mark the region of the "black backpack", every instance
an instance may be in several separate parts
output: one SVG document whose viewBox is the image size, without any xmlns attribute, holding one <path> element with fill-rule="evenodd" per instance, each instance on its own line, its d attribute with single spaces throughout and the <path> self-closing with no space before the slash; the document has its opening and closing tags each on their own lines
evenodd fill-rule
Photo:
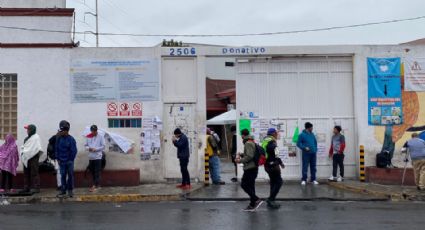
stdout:
<svg viewBox="0 0 425 230">
<path fill-rule="evenodd" d="M 266 154 L 264 148 L 262 148 L 259 144 L 255 143 L 256 150 L 254 156 L 253 160 L 255 164 L 257 167 L 265 164 L 266 160 Z"/>
<path fill-rule="evenodd" d="M 55 146 L 57 138 L 57 137 L 58 136 L 54 135 L 49 139 L 47 149 L 47 155 L 50 159 L 54 160 L 56 159 L 55 150 Z"/>
<path fill-rule="evenodd" d="M 376 155 L 376 166 L 379 168 L 387 168 L 391 163 L 390 155 L 388 151 L 382 151 Z"/>
</svg>

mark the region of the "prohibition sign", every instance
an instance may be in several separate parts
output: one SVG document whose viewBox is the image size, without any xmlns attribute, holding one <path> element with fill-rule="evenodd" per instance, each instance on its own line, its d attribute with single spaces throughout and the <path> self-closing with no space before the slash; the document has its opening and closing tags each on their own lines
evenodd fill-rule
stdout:
<svg viewBox="0 0 425 230">
<path fill-rule="evenodd" d="M 118 114 L 118 105 L 116 103 L 112 102 L 110 103 L 108 103 L 107 108 L 107 115 L 110 116 L 117 116 Z"/>
</svg>

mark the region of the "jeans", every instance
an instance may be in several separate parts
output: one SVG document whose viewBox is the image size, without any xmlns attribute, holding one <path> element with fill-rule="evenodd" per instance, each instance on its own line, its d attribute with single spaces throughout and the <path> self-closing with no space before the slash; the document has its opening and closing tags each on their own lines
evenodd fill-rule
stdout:
<svg viewBox="0 0 425 230">
<path fill-rule="evenodd" d="M 27 167 L 24 166 L 24 188 L 25 190 L 34 189 L 39 189 L 40 187 L 39 165 L 39 154 L 36 154 L 35 156 L 28 160 L 27 165 Z"/>
<path fill-rule="evenodd" d="M 270 180 L 270 194 L 268 200 L 273 201 L 277 198 L 276 197 L 280 190 L 283 183 L 283 178 L 282 180 L 280 166 L 278 165 L 274 165 L 272 166 L 265 166 L 265 169 L 269 176 Z"/>
<path fill-rule="evenodd" d="M 258 173 L 258 169 L 256 166 L 256 168 L 245 170 L 244 171 L 241 182 L 241 186 L 245 192 L 249 195 L 250 199 L 250 204 L 251 206 L 255 206 L 255 202 L 259 199 L 256 195 L 255 188 L 255 181 L 257 177 Z"/>
<path fill-rule="evenodd" d="M 181 158 L 180 161 L 180 166 L 182 177 L 182 185 L 190 185 L 190 176 L 188 171 L 188 167 L 189 159 L 187 158 Z"/>
<path fill-rule="evenodd" d="M 218 156 L 211 156 L 209 160 L 209 167 L 211 174 L 211 178 L 213 183 L 218 183 L 221 181 L 220 174 L 220 160 Z"/>
<path fill-rule="evenodd" d="M 67 191 L 72 191 L 74 187 L 74 162 L 72 161 L 68 161 L 64 162 L 61 162 L 59 163 L 60 167 L 61 181 L 62 187 L 61 185 L 61 190 L 64 194 Z"/>
<path fill-rule="evenodd" d="M 101 169 L 102 160 L 100 159 L 98 160 L 90 160 L 89 163 L 89 168 L 92 174 L 93 180 L 93 182 L 94 186 L 99 187 L 100 183 Z"/>
<path fill-rule="evenodd" d="M 343 177 L 344 177 L 344 163 L 343 163 L 345 155 L 343 154 L 334 154 L 333 157 L 333 170 L 332 175 L 333 177 L 337 177 L 337 169 L 339 166 L 340 170 L 340 176 Z"/>
<path fill-rule="evenodd" d="M 309 165 L 310 167 L 311 181 L 315 181 L 316 179 L 316 167 L 317 157 L 316 153 L 312 153 L 304 152 L 302 154 L 302 180 L 305 181 L 307 180 L 307 174 Z"/>
</svg>

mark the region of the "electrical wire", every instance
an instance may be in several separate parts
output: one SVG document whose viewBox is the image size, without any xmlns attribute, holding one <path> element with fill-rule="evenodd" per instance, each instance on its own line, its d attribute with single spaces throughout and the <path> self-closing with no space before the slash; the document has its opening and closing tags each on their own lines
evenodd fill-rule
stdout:
<svg viewBox="0 0 425 230">
<path fill-rule="evenodd" d="M 395 23 L 409 21 L 414 21 L 422 19 L 425 19 L 425 16 L 420 16 L 416 17 L 390 20 L 349 25 L 341 26 L 337 26 L 318 28 L 313 29 L 295 30 L 275 32 L 255 33 L 231 34 L 146 34 L 124 33 L 112 33 L 106 32 L 98 33 L 98 35 L 107 36 L 123 36 L 146 37 L 238 37 L 261 36 L 268 36 L 290 34 L 313 32 L 326 31 L 361 27 L 377 25 Z M 60 33 L 71 33 L 71 31 L 55 30 L 42 29 L 11 26 L 4 26 L 0 25 L 0 28 L 18 30 L 39 32 Z M 86 32 L 76 31 L 75 34 L 83 34 Z"/>
</svg>

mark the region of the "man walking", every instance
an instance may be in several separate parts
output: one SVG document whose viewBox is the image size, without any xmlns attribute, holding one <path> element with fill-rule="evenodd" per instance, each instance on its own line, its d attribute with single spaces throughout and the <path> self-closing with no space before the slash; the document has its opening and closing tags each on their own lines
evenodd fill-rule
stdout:
<svg viewBox="0 0 425 230">
<path fill-rule="evenodd" d="M 330 176 L 329 181 L 335 181 L 339 182 L 343 181 L 344 177 L 344 162 L 345 154 L 344 156 L 345 143 L 345 139 L 344 135 L 341 134 L 341 130 L 342 130 L 341 126 L 338 125 L 334 127 L 333 131 L 334 135 L 333 135 L 329 152 L 329 157 L 333 159 L 333 169 L 331 177 Z M 337 170 L 339 166 L 340 171 L 340 175 L 341 176 L 337 177 Z"/>
<path fill-rule="evenodd" d="M 247 208 L 244 209 L 244 211 L 254 211 L 262 204 L 262 200 L 256 196 L 255 187 L 255 181 L 257 177 L 258 173 L 258 167 L 254 161 L 254 157 L 256 153 L 256 145 L 253 138 L 250 134 L 248 129 L 242 129 L 241 134 L 244 145 L 244 150 L 243 154 L 238 154 L 235 160 L 237 164 L 238 163 L 242 163 L 243 165 L 244 172 L 242 177 L 241 186 L 245 192 L 249 195 L 250 199 L 250 203 Z"/>
<path fill-rule="evenodd" d="M 88 154 L 89 160 L 89 170 L 91 171 L 93 180 L 93 185 L 88 191 L 93 192 L 97 191 L 100 187 L 100 182 L 102 162 L 103 152 L 105 149 L 105 141 L 104 136 L 98 134 L 98 129 L 96 125 L 92 125 L 90 128 L 91 133 L 87 136 L 87 141 L 85 145 L 86 150 L 90 153 Z"/>
<path fill-rule="evenodd" d="M 305 122 L 305 128 L 299 136 L 297 143 L 297 147 L 302 150 L 302 180 L 301 185 L 306 185 L 307 177 L 308 167 L 310 167 L 311 181 L 314 185 L 320 184 L 316 181 L 316 177 L 317 147 L 317 141 L 313 132 L 313 125 L 309 122 Z"/>
<path fill-rule="evenodd" d="M 405 147 L 409 150 L 410 156 L 412 160 L 413 169 L 414 171 L 415 181 L 418 190 L 425 190 L 425 141 L 419 138 L 419 136 L 416 132 L 412 134 L 412 139 L 409 140 L 405 145 Z"/>
<path fill-rule="evenodd" d="M 68 191 L 68 196 L 73 198 L 74 178 L 74 162 L 77 152 L 77 148 L 75 139 L 69 134 L 70 127 L 70 123 L 64 120 L 60 122 L 59 129 L 59 135 L 57 139 L 56 148 L 56 158 L 59 162 L 60 171 L 61 177 L 61 192 L 56 196 L 60 197 L 64 197 L 66 195 L 66 191 Z"/>
<path fill-rule="evenodd" d="M 267 137 L 262 141 L 261 147 L 265 150 L 266 154 L 266 162 L 264 166 L 265 170 L 268 174 L 270 179 L 270 194 L 267 200 L 267 204 L 269 208 L 276 209 L 280 208 L 280 205 L 275 202 L 276 197 L 280 190 L 283 182 L 281 175 L 281 167 L 284 167 L 282 160 L 276 155 L 277 147 L 277 143 L 276 141 L 278 137 L 278 131 L 274 128 L 269 128 L 267 132 Z"/>
<path fill-rule="evenodd" d="M 183 189 L 191 189 L 190 176 L 188 171 L 189 155 L 190 157 L 189 146 L 189 142 L 187 136 L 184 134 L 182 132 L 178 127 L 174 131 L 174 135 L 172 139 L 174 146 L 177 147 L 177 158 L 179 159 L 180 163 L 180 168 L 182 176 L 182 183 L 176 187 Z"/>
<path fill-rule="evenodd" d="M 208 127 L 207 129 L 207 140 L 206 138 L 207 144 L 207 152 L 209 155 L 209 165 L 211 173 L 212 183 L 215 185 L 223 185 L 226 183 L 222 181 L 221 182 L 220 173 L 220 160 L 218 154 L 218 148 L 217 139 L 213 136 L 212 132 Z"/>
</svg>

